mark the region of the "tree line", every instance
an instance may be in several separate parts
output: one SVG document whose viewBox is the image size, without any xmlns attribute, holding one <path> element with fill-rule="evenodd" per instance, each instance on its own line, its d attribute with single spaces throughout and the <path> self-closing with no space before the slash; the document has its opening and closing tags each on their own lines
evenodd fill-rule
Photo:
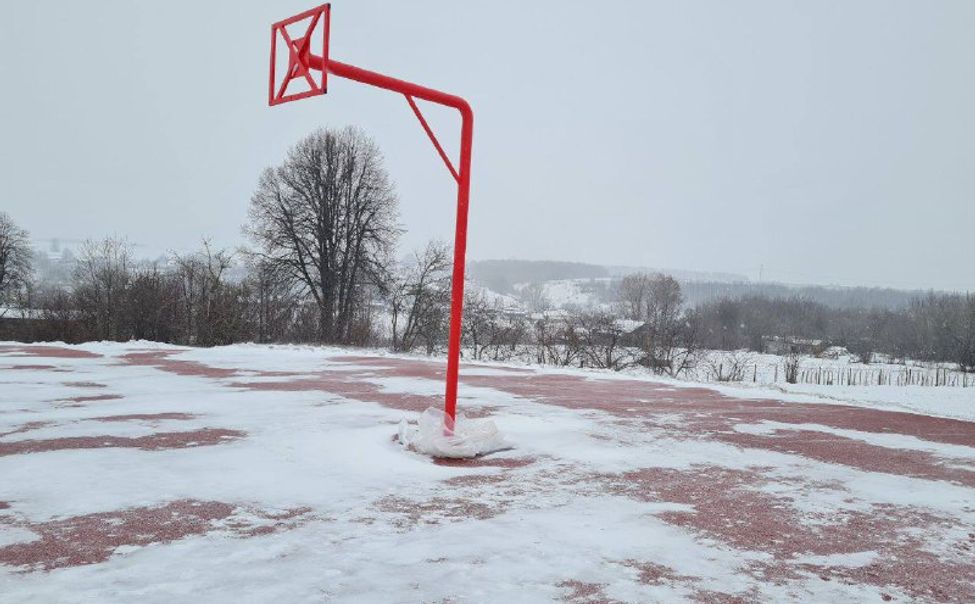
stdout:
<svg viewBox="0 0 975 604">
<path fill-rule="evenodd" d="M 975 371 L 975 294 L 940 294 L 930 293 L 912 299 L 904 309 L 874 308 L 834 308 L 800 297 L 783 298 L 749 297 L 719 300 L 698 306 L 695 311 L 702 346 L 713 349 L 762 351 L 765 338 L 777 336 L 822 340 L 824 344 L 844 347 L 862 362 L 869 363 L 879 354 L 891 360 L 910 360 L 955 363 L 964 371 Z"/>
<path fill-rule="evenodd" d="M 172 254 L 162 262 L 135 262 L 125 241 L 111 238 L 84 244 L 66 282 L 44 283 L 33 278 L 28 234 L 0 212 L 0 339 L 67 341 L 144 339 L 205 347 L 245 341 L 387 346 L 396 351 L 438 352 L 445 347 L 449 317 L 450 248 L 435 241 L 405 260 L 394 259 L 400 228 L 397 222 L 397 198 L 377 145 L 358 129 L 316 130 L 293 146 L 282 163 L 261 173 L 243 230 L 251 245 L 236 251 L 214 249 L 206 241 L 196 253 Z M 804 298 L 730 297 L 690 306 L 679 282 L 667 275 L 636 273 L 612 283 L 611 302 L 592 309 L 511 308 L 478 287 L 468 288 L 463 325 L 465 353 L 469 358 L 522 359 L 538 363 L 611 369 L 640 366 L 676 376 L 701 361 L 701 350 L 762 350 L 766 338 L 774 336 L 819 339 L 847 348 L 867 363 L 878 352 L 891 357 L 956 363 L 970 370 L 975 368 L 975 297 L 950 294 L 919 296 L 902 309 L 835 308 Z"/>
</svg>

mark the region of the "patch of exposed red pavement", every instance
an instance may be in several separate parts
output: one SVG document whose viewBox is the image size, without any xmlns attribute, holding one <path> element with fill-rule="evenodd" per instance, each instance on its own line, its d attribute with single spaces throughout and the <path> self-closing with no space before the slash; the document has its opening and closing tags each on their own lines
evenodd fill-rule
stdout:
<svg viewBox="0 0 975 604">
<path fill-rule="evenodd" d="M 183 350 L 148 350 L 129 352 L 119 357 L 124 364 L 153 367 L 176 375 L 219 379 L 235 377 L 248 377 L 252 376 L 267 377 L 289 377 L 298 376 L 304 374 L 286 371 L 245 370 L 210 366 L 198 361 L 170 358 L 187 351 Z"/>
<path fill-rule="evenodd" d="M 86 388 L 107 388 L 106 384 L 88 381 L 71 381 L 67 382 L 63 382 L 62 384 L 69 387 Z"/>
<path fill-rule="evenodd" d="M 675 581 L 695 580 L 695 578 L 686 576 L 679 575 L 672 569 L 666 566 L 652 562 L 633 560 L 624 560 L 622 565 L 635 569 L 638 573 L 638 581 L 643 584 L 648 585 L 658 585 Z"/>
<path fill-rule="evenodd" d="M 42 428 L 52 424 L 54 422 L 48 421 L 33 421 L 22 424 L 16 428 L 5 432 L 0 432 L 0 437 L 5 437 L 11 435 L 25 432 Z"/>
<path fill-rule="evenodd" d="M 430 407 L 442 407 L 444 398 L 440 395 L 425 395 L 386 391 L 380 386 L 368 380 L 376 375 L 365 375 L 359 370 L 335 370 L 320 373 L 316 376 L 277 381 L 237 381 L 227 385 L 231 387 L 260 391 L 283 391 L 287 392 L 320 391 L 338 395 L 351 400 L 376 403 L 386 407 L 399 410 L 421 412 Z M 465 417 L 473 419 L 489 417 L 498 407 L 484 405 L 463 410 Z M 359 357 L 342 357 L 342 359 L 356 359 Z"/>
<path fill-rule="evenodd" d="M 163 413 L 145 414 L 130 414 L 106 416 L 87 418 L 89 421 L 110 422 L 139 421 L 185 420 L 191 420 L 199 417 L 193 414 L 180 412 L 161 412 Z"/>
<path fill-rule="evenodd" d="M 836 579 L 881 587 L 894 586 L 914 598 L 932 598 L 938 601 L 975 602 L 975 564 L 964 542 L 939 544 L 954 551 L 954 555 L 933 553 L 925 537 L 964 532 L 966 528 L 957 519 L 936 515 L 929 511 L 907 506 L 875 505 L 871 510 L 824 514 L 811 520 L 796 512 L 788 498 L 757 490 L 763 481 L 758 469 L 750 471 L 703 467 L 689 470 L 650 468 L 609 478 L 606 484 L 608 490 L 644 501 L 680 503 L 693 506 L 693 512 L 671 511 L 658 514 L 661 519 L 740 549 L 772 554 L 772 561 L 752 563 L 750 571 L 765 581 L 782 581 L 799 577 L 798 570 L 819 575 L 824 580 Z M 823 556 L 854 553 L 874 550 L 878 554 L 873 561 L 861 567 L 828 566 L 796 563 L 793 558 L 800 555 Z"/>
<path fill-rule="evenodd" d="M 11 507 L 9 503 L 9 502 L 4 501 L 0 501 L 0 510 L 7 509 Z"/>
<path fill-rule="evenodd" d="M 261 391 L 320 391 L 338 395 L 344 398 L 365 402 L 372 402 L 395 409 L 421 412 L 429 407 L 442 405 L 443 400 L 441 396 L 408 394 L 383 391 L 381 386 L 363 379 L 356 371 L 331 371 L 318 376 L 301 378 L 284 381 L 269 381 L 251 382 L 241 381 L 230 383 L 230 387 Z"/>
<path fill-rule="evenodd" d="M 102 395 L 81 396 L 59 399 L 55 402 L 65 402 L 78 403 L 74 406 L 80 406 L 86 403 L 110 400 L 119 400 L 123 398 L 121 395 L 113 394 L 100 394 Z"/>
<path fill-rule="evenodd" d="M 454 467 L 468 467 L 472 468 L 483 467 L 489 467 L 504 468 L 508 469 L 525 467 L 535 462 L 537 458 L 531 457 L 524 457 L 516 458 L 502 457 L 498 458 L 489 456 L 484 457 L 468 458 L 434 458 L 433 461 L 435 465 Z"/>
<path fill-rule="evenodd" d="M 252 382 L 242 381 L 230 383 L 230 387 L 261 391 L 322 391 L 365 402 L 373 402 L 396 409 L 412 411 L 422 411 L 431 406 L 439 406 L 442 402 L 442 397 L 388 392 L 383 391 L 379 386 L 361 379 L 361 373 L 354 371 L 331 371 L 314 377 L 300 377 L 308 374 L 280 371 L 254 371 L 215 367 L 196 361 L 170 358 L 183 352 L 182 350 L 149 350 L 131 352 L 118 357 L 124 364 L 153 367 L 176 375 L 222 379 L 234 377 L 244 379 L 251 377 L 293 377 L 289 380 Z M 114 397 L 108 394 L 105 398 L 95 397 L 78 397 L 66 400 L 77 402 L 104 400 Z M 490 412 L 486 409 L 468 412 L 468 417 L 481 417 Z"/>
<path fill-rule="evenodd" d="M 394 515 L 393 525 L 404 530 L 411 529 L 420 524 L 434 525 L 443 522 L 465 522 L 473 519 L 484 520 L 501 514 L 509 508 L 506 503 L 499 501 L 483 502 L 464 497 L 436 497 L 423 501 L 419 501 L 399 496 L 387 496 L 376 501 L 373 506 L 380 511 Z"/>
<path fill-rule="evenodd" d="M 445 378 L 445 363 L 443 362 L 382 357 L 352 356 L 346 356 L 334 357 L 328 360 L 337 363 L 347 363 L 366 366 L 379 375 L 387 377 L 398 377 L 421 378 L 440 380 Z M 353 375 L 362 372 L 354 369 L 348 372 Z"/>
<path fill-rule="evenodd" d="M 375 366 L 373 365 L 384 365 L 389 361 L 396 363 L 400 361 L 411 363 L 415 362 L 437 366 L 438 364 L 442 366 L 437 369 L 442 377 L 444 369 L 442 365 L 446 365 L 444 361 L 432 361 L 370 356 L 350 355 L 344 355 L 328 358 L 329 362 Z M 465 362 L 463 366 L 466 369 L 477 369 L 516 374 L 533 374 L 536 370 L 525 367 L 516 367 Z M 423 376 L 418 375 L 415 377 L 425 377 L 426 371 Z"/>
<path fill-rule="evenodd" d="M 497 406 L 483 405 L 478 407 L 473 407 L 465 406 L 465 408 L 459 412 L 464 418 L 471 419 L 478 419 L 490 417 L 496 413 L 499 409 Z"/>
<path fill-rule="evenodd" d="M 622 604 L 617 600 L 609 599 L 605 594 L 604 590 L 606 586 L 605 584 L 592 583 L 575 580 L 566 580 L 560 582 L 555 586 L 568 591 L 562 596 L 562 601 L 571 604 Z"/>
<path fill-rule="evenodd" d="M 0 354 L 14 353 L 20 356 L 28 356 L 50 358 L 100 358 L 104 355 L 87 351 L 80 349 L 46 345 L 0 345 Z"/>
<path fill-rule="evenodd" d="M 289 377 L 306 375 L 307 373 L 289 371 L 273 370 L 246 370 L 246 375 L 250 375 L 262 377 Z"/>
<path fill-rule="evenodd" d="M 777 430 L 769 434 L 760 435 L 743 433 L 715 434 L 714 439 L 744 447 L 765 449 L 794 454 L 829 463 L 836 463 L 866 471 L 905 475 L 934 480 L 944 480 L 975 487 L 975 472 L 946 465 L 945 459 L 924 451 L 894 449 L 872 445 L 865 442 L 836 435 L 808 430 Z"/>
<path fill-rule="evenodd" d="M 751 604 L 761 599 L 754 589 L 751 593 L 743 595 L 731 594 L 708 590 L 697 590 L 691 594 L 692 601 L 704 604 Z"/>
<path fill-rule="evenodd" d="M 309 507 L 300 507 L 277 512 L 258 510 L 249 510 L 250 513 L 257 516 L 262 520 L 271 522 L 254 525 L 251 519 L 229 520 L 224 525 L 234 530 L 240 535 L 247 537 L 252 537 L 272 534 L 281 530 L 294 528 L 300 525 L 313 510 Z"/>
<path fill-rule="evenodd" d="M 682 584 L 692 590 L 690 597 L 692 601 L 704 604 L 746 604 L 761 599 L 758 594 L 753 592 L 745 595 L 733 594 L 701 589 L 694 589 L 695 584 L 701 580 L 697 577 L 678 574 L 674 569 L 658 563 L 631 559 L 623 561 L 622 565 L 632 568 L 638 572 L 637 580 L 640 584 L 655 586 L 676 583 Z"/>
<path fill-rule="evenodd" d="M 59 368 L 53 365 L 39 364 L 24 364 L 20 365 L 12 365 L 2 368 L 5 370 L 27 370 L 50 371 L 59 371 L 63 372 L 68 370 Z"/>
<path fill-rule="evenodd" d="M 672 389 L 648 382 L 625 380 L 588 380 L 571 376 L 538 376 L 544 379 L 537 383 L 529 378 L 513 385 L 510 380 L 487 382 L 481 377 L 468 378 L 473 382 L 523 395 L 544 402 L 572 408 L 588 408 L 631 417 L 644 417 L 662 413 L 683 413 L 691 422 L 688 426 L 696 437 L 709 432 L 731 430 L 737 423 L 756 423 L 764 420 L 798 424 L 811 423 L 842 429 L 867 432 L 904 434 L 931 441 L 975 447 L 975 423 L 913 414 L 839 405 L 788 403 L 782 401 L 738 399 L 702 388 Z M 561 378 L 569 378 L 571 383 L 561 384 Z"/>
<path fill-rule="evenodd" d="M 444 485 L 455 487 L 487 490 L 498 486 L 505 487 L 510 479 L 506 473 L 500 472 L 501 473 L 477 474 L 464 474 L 452 477 L 442 481 Z"/>
<path fill-rule="evenodd" d="M 68 437 L 38 440 L 25 440 L 10 442 L 0 442 L 0 456 L 34 453 L 73 449 L 121 448 L 131 448 L 149 451 L 186 448 L 217 445 L 245 437 L 246 433 L 236 430 L 208 428 L 191 431 L 159 433 L 138 437 L 100 436 Z"/>
<path fill-rule="evenodd" d="M 304 508 L 275 513 L 258 510 L 246 510 L 266 523 L 232 519 L 236 507 L 227 503 L 212 501 L 180 500 L 154 507 L 141 507 L 55 520 L 40 523 L 12 522 L 39 535 L 37 540 L 0 547 L 0 564 L 20 567 L 26 570 L 46 570 L 99 563 L 108 560 L 117 548 L 124 546 L 143 546 L 170 542 L 220 529 L 229 529 L 233 534 L 248 537 L 290 528 L 296 525 L 296 519 L 311 510 Z M 3 523 L 11 524 L 11 520 L 4 518 Z"/>
<path fill-rule="evenodd" d="M 183 376 L 217 378 L 227 378 L 240 375 L 239 370 L 208 366 L 197 361 L 173 359 L 171 357 L 186 351 L 178 350 L 155 350 L 151 351 L 131 352 L 119 357 L 123 363 L 130 365 L 154 367 L 167 372 Z"/>
</svg>

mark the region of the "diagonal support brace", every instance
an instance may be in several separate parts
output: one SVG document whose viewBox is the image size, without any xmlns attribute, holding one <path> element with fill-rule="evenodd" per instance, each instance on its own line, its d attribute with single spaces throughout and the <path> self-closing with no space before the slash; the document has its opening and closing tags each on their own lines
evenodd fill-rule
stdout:
<svg viewBox="0 0 975 604">
<path fill-rule="evenodd" d="M 404 94 L 405 97 L 420 123 L 453 177 L 456 181 L 460 182 L 460 177 L 449 158 L 437 139 L 435 134 L 430 127 L 421 112 L 413 97 L 408 94 Z"/>
</svg>

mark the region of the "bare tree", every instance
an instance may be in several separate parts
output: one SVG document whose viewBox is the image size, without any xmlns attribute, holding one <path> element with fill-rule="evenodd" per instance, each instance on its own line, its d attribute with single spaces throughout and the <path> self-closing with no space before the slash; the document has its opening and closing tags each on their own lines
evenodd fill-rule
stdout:
<svg viewBox="0 0 975 604">
<path fill-rule="evenodd" d="M 477 359 L 490 358 L 494 360 L 503 360 L 511 358 L 517 351 L 518 346 L 524 341 L 527 335 L 527 328 L 524 315 L 518 312 L 507 312 L 498 299 L 492 304 L 485 295 L 483 291 L 476 288 L 468 288 L 465 293 L 463 320 L 463 335 L 465 346 L 470 347 L 472 358 Z"/>
<path fill-rule="evenodd" d="M 51 340 L 58 340 L 70 343 L 82 342 L 90 338 L 84 324 L 78 320 L 72 297 L 64 288 L 55 288 L 48 290 L 43 290 L 38 294 L 37 303 L 40 309 L 43 323 L 41 338 Z"/>
<path fill-rule="evenodd" d="M 959 303 L 958 319 L 953 331 L 954 345 L 954 358 L 963 372 L 975 372 L 975 294 L 968 294 Z"/>
<path fill-rule="evenodd" d="M 657 372 L 664 372 L 674 376 L 680 374 L 693 363 L 697 345 L 697 320 L 683 309 L 683 297 L 678 282 L 670 276 L 664 275 L 634 274 L 623 278 L 618 291 L 618 300 L 624 316 L 629 319 L 641 321 L 643 325 L 635 332 L 637 343 L 644 355 L 641 363 Z"/>
<path fill-rule="evenodd" d="M 424 342 L 428 353 L 432 353 L 438 343 L 444 339 L 449 316 L 450 276 L 451 261 L 449 248 L 441 242 L 430 242 L 422 253 L 414 252 L 414 258 L 394 277 L 389 293 L 392 327 L 392 344 L 395 351 L 411 351 L 420 341 Z"/>
<path fill-rule="evenodd" d="M 318 308 L 318 336 L 322 342 L 350 343 L 353 335 L 356 316 L 368 302 L 363 296 L 363 284 L 378 285 L 385 274 L 398 232 L 395 223 L 397 202 L 393 187 L 382 164 L 382 156 L 376 144 L 358 129 L 348 128 L 340 131 L 318 130 L 294 145 L 282 166 L 266 169 L 251 200 L 249 224 L 246 231 L 258 247 L 257 253 L 263 261 L 283 271 L 305 287 Z"/>
<path fill-rule="evenodd" d="M 540 283 L 532 283 L 527 285 L 518 291 L 519 298 L 531 312 L 543 312 L 551 308 L 552 304 L 546 296 L 544 286 Z"/>
<path fill-rule="evenodd" d="M 131 336 L 124 328 L 124 305 L 132 274 L 130 247 L 125 240 L 117 238 L 107 238 L 100 242 L 86 241 L 82 247 L 81 254 L 75 269 L 74 282 L 74 296 L 78 311 L 86 325 L 89 336 L 97 339 L 114 340 L 127 339 Z"/>
<path fill-rule="evenodd" d="M 258 257 L 250 257 L 248 261 L 248 275 L 245 282 L 250 294 L 251 314 L 254 325 L 256 341 L 263 343 L 283 340 L 288 338 L 296 315 L 295 309 L 303 302 L 295 289 L 294 282 L 275 265 L 264 261 Z"/>
<path fill-rule="evenodd" d="M 644 273 L 639 273 L 624 277 L 619 284 L 617 294 L 621 315 L 627 319 L 641 321 L 645 319 L 647 312 L 647 304 L 654 277 Z"/>
<path fill-rule="evenodd" d="M 32 252 L 27 231 L 18 227 L 6 213 L 0 211 L 0 305 L 9 302 L 30 280 L 32 268 Z M 4 312 L 0 308 L 0 316 Z"/>
<path fill-rule="evenodd" d="M 865 364 L 870 364 L 873 358 L 874 350 L 874 344 L 872 338 L 866 337 L 854 338 L 848 341 L 846 347 L 849 352 L 857 357 L 860 363 Z"/>
<path fill-rule="evenodd" d="M 565 311 L 559 312 L 543 312 L 533 322 L 533 332 L 536 348 L 536 361 L 540 364 L 551 364 L 561 366 L 568 366 L 582 363 L 584 342 L 575 317 Z"/>
<path fill-rule="evenodd" d="M 244 311 L 242 297 L 238 287 L 227 282 L 225 274 L 232 265 L 232 255 L 222 250 L 212 251 L 208 241 L 204 240 L 202 249 L 194 254 L 186 255 L 172 254 L 176 270 L 174 274 L 177 312 L 177 320 L 180 325 L 180 335 L 183 341 L 189 344 L 205 346 L 228 344 L 241 338 L 243 330 Z"/>
<path fill-rule="evenodd" d="M 604 369 L 619 370 L 628 365 L 629 354 L 623 345 L 624 331 L 616 317 L 608 312 L 596 310 L 583 313 L 576 317 L 576 330 L 582 341 L 582 353 L 585 357 L 589 366 Z"/>
<path fill-rule="evenodd" d="M 707 356 L 705 368 L 714 380 L 720 382 L 740 382 L 744 380 L 747 368 L 755 361 L 753 355 L 743 350 L 714 353 Z"/>
<path fill-rule="evenodd" d="M 494 352 L 492 358 L 495 360 L 502 360 L 514 357 L 518 352 L 521 345 L 527 341 L 529 333 L 529 325 L 526 316 L 522 314 L 507 317 L 503 335 L 497 339 L 497 343 L 493 347 Z"/>
<path fill-rule="evenodd" d="M 541 365 L 543 365 L 549 362 L 549 350 L 556 345 L 556 339 L 554 321 L 549 317 L 547 313 L 543 312 L 532 321 L 532 334 L 534 342 L 535 356 L 535 362 Z"/>
<path fill-rule="evenodd" d="M 476 288 L 465 288 L 465 296 L 463 318 L 463 337 L 465 344 L 471 348 L 472 358 L 476 360 L 480 359 L 484 351 L 491 343 L 491 336 L 495 334 L 492 325 L 492 311 L 483 292 Z"/>
<path fill-rule="evenodd" d="M 125 306 L 126 310 L 124 320 L 128 327 L 129 335 L 133 338 L 168 342 L 175 341 L 177 333 L 176 295 L 173 278 L 159 269 L 155 262 L 135 269 L 127 290 Z"/>
</svg>

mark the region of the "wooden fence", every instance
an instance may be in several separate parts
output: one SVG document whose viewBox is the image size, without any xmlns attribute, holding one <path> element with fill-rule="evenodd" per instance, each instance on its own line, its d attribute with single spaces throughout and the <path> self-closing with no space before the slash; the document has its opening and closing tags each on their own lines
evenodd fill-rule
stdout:
<svg viewBox="0 0 975 604">
<path fill-rule="evenodd" d="M 824 385 L 856 386 L 867 385 L 890 386 L 960 387 L 975 387 L 975 376 L 946 368 L 905 368 L 901 369 L 834 367 L 800 368 L 797 383 Z"/>
<path fill-rule="evenodd" d="M 848 386 L 906 386 L 975 388 L 975 374 L 944 368 L 907 367 L 894 369 L 878 367 L 845 366 L 828 366 L 810 367 L 799 367 L 796 382 L 802 384 Z M 750 381 L 756 383 L 785 383 L 785 373 L 780 364 L 750 364 L 741 374 L 740 379 L 721 380 L 709 370 L 703 377 L 708 381 Z M 719 371 L 719 375 L 724 375 L 723 366 Z"/>
</svg>

